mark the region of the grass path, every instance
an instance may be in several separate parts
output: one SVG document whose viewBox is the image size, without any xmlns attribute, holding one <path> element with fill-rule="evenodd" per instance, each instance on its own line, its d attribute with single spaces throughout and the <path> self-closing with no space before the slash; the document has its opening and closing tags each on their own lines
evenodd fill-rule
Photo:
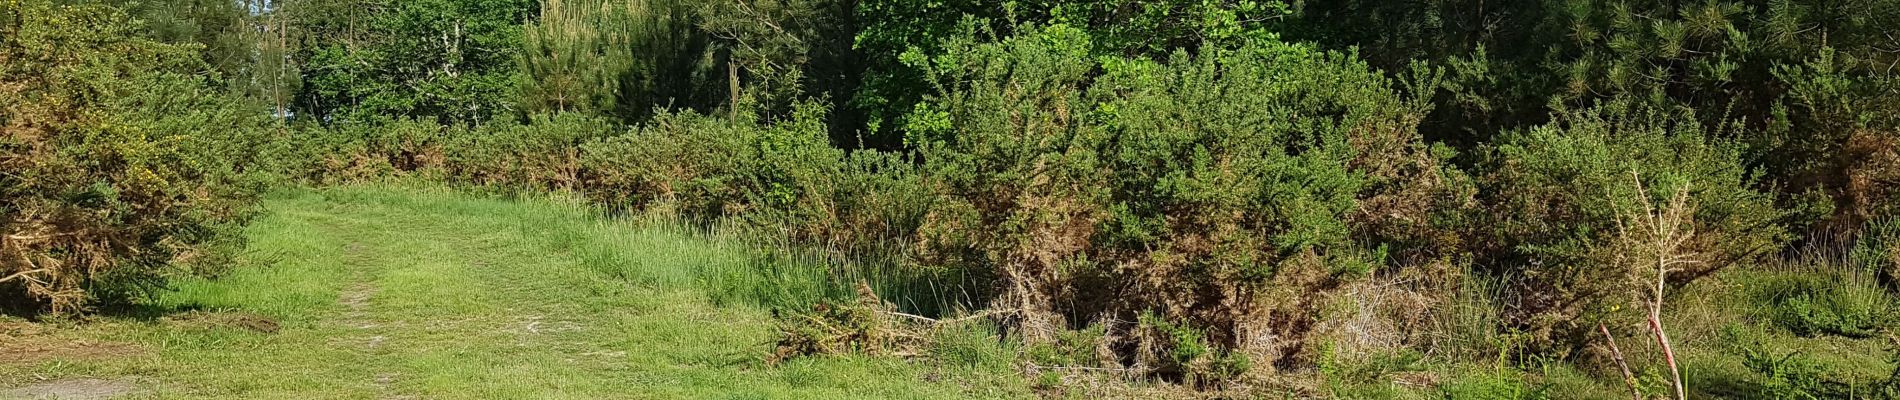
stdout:
<svg viewBox="0 0 1900 400">
<path fill-rule="evenodd" d="M 156 302 L 163 315 L 113 318 L 43 330 L 15 322 L 12 335 L 0 328 L 0 348 L 37 348 L 45 355 L 0 363 L 0 389 L 66 379 L 109 379 L 135 383 L 134 397 L 203 398 L 501 399 L 506 398 L 999 398 L 1028 396 L 1019 377 L 993 362 L 938 363 L 864 357 L 806 358 L 769 368 L 760 361 L 770 349 L 774 327 L 766 310 L 743 302 L 718 300 L 695 282 L 713 271 L 743 267 L 746 249 L 658 227 L 600 220 L 572 202 L 549 200 L 508 201 L 463 194 L 446 189 L 398 185 L 322 189 L 275 197 L 266 203 L 267 214 L 246 228 L 247 248 L 232 272 L 213 280 L 183 280 Z M 101 343 L 130 349 L 105 355 L 60 350 L 55 343 Z M 247 324 L 244 315 L 261 315 L 269 321 Z"/>
</svg>

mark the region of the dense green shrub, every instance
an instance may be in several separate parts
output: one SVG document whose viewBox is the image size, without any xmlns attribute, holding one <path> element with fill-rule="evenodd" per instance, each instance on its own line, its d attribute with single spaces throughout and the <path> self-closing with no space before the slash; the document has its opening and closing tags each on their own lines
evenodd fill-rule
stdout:
<svg viewBox="0 0 1900 400">
<path fill-rule="evenodd" d="M 1152 311 L 1159 321 L 1201 333 L 1214 350 L 1241 349 L 1272 365 L 1296 365 L 1323 296 L 1343 280 L 1367 274 L 1386 264 L 1390 238 L 1369 227 L 1405 220 L 1429 228 L 1432 207 L 1460 198 L 1410 127 L 1424 111 L 1393 92 L 1388 79 L 1343 55 L 1268 41 L 1230 49 L 1205 48 L 1199 57 L 1179 52 L 1165 61 L 1094 57 L 1090 38 L 1078 29 L 1057 25 L 988 43 L 968 37 L 946 43 L 943 56 L 911 60 L 942 86 L 908 118 L 911 140 L 925 159 L 925 169 L 941 197 L 923 226 L 925 261 L 993 271 L 997 296 L 989 306 L 1014 312 L 1009 324 L 1032 342 L 1051 340 L 1058 331 L 1096 320 L 1132 321 Z M 1395 195 L 1418 198 L 1417 207 L 1369 200 Z"/>
<path fill-rule="evenodd" d="M 1900 23 L 1900 0 L 1823 1 L 1811 0 L 1735 1 L 1547 1 L 1535 2 L 1342 0 L 1298 3 L 1297 17 L 1286 19 L 1279 30 L 1290 37 L 1337 47 L 1357 46 L 1374 66 L 1394 71 L 1422 59 L 1452 70 L 1437 111 L 1422 127 L 1433 139 L 1471 151 L 1495 140 L 1499 134 L 1545 123 L 1558 108 L 1583 106 L 1619 96 L 1655 107 L 1692 107 L 1705 125 L 1738 121 L 1747 129 L 1728 133 L 1747 145 L 1745 165 L 1760 171 L 1786 201 L 1809 193 L 1830 195 L 1837 208 L 1789 222 L 1797 232 L 1818 221 L 1814 234 L 1847 235 L 1868 215 L 1865 208 L 1886 206 L 1895 192 L 1895 143 L 1900 91 L 1895 91 L 1900 40 L 1889 28 Z"/>
<path fill-rule="evenodd" d="M 468 129 L 458 125 L 445 126 L 428 120 L 402 119 L 376 119 L 329 127 L 312 124 L 302 124 L 279 131 L 287 145 L 277 147 L 279 153 L 273 154 L 275 164 L 283 175 L 312 183 L 334 183 L 428 170 L 440 169 L 445 163 L 444 147 L 449 138 L 463 138 Z"/>
<path fill-rule="evenodd" d="M 260 183 L 246 173 L 258 159 L 251 150 L 262 146 L 262 113 L 257 109 L 219 95 L 200 75 L 209 70 L 192 47 L 164 44 L 142 37 L 139 23 L 116 9 L 100 5 L 58 5 L 48 1 L 14 1 L 0 8 L 0 233 L 0 302 L 64 312 L 86 308 L 100 295 L 129 295 L 157 281 L 168 262 L 195 254 L 219 224 L 239 217 Z"/>
<path fill-rule="evenodd" d="M 647 115 L 660 106 L 707 110 L 726 101 L 726 77 L 710 63 L 711 37 L 695 28 L 694 2 L 671 0 L 554 0 L 542 2 L 539 19 L 528 24 L 524 32 L 520 64 L 523 74 L 521 108 L 531 112 L 580 112 L 603 116 L 634 118 Z"/>
<path fill-rule="evenodd" d="M 837 173 L 844 151 L 830 147 L 822 124 L 823 110 L 811 106 L 801 110 L 792 121 L 767 125 L 750 116 L 728 119 L 707 116 L 691 111 L 664 113 L 627 134 L 602 138 L 582 145 L 581 163 L 587 172 L 588 190 L 591 197 L 610 203 L 638 207 L 662 200 L 674 202 L 689 214 L 705 216 L 742 215 L 754 210 L 785 210 L 814 193 L 821 178 Z"/>
<path fill-rule="evenodd" d="M 692 111 L 660 113 L 655 119 L 624 134 L 596 135 L 578 147 L 582 183 L 576 187 L 596 200 L 620 207 L 639 208 L 666 202 L 690 216 L 705 218 L 732 217 L 792 240 L 860 255 L 900 248 L 911 241 L 934 199 L 912 161 L 901 154 L 864 150 L 849 152 L 830 146 L 824 124 L 825 109 L 807 102 L 787 120 L 769 124 L 748 113 L 735 120 L 702 115 Z M 527 150 L 513 156 L 532 156 L 537 150 Z M 545 122 L 521 129 L 540 129 Z"/>
<path fill-rule="evenodd" d="M 515 93 L 521 74 L 518 63 L 525 21 L 534 14 L 534 2 L 525 0 L 300 0 L 258 9 L 277 26 L 266 28 L 280 36 L 264 40 L 275 42 L 294 40 L 289 56 L 296 92 L 289 107 L 299 119 L 329 125 L 390 119 L 418 119 L 441 123 L 479 123 L 513 116 L 518 97 Z M 265 66 L 273 60 L 261 60 Z"/>
<path fill-rule="evenodd" d="M 886 149 L 899 143 L 912 108 L 931 92 L 932 84 L 926 73 L 909 67 L 906 54 L 941 55 L 944 42 L 964 33 L 964 28 L 974 23 L 996 31 L 1001 36 L 1032 34 L 1037 24 L 1063 24 L 1090 37 L 1093 55 L 1115 56 L 1164 57 L 1178 50 L 1194 51 L 1204 45 L 1230 46 L 1249 39 L 1277 38 L 1273 22 L 1290 16 L 1297 6 L 1278 0 L 1040 0 L 1033 3 L 1015 3 L 960 0 L 925 2 L 901 0 L 854 1 L 857 29 L 853 38 L 853 67 L 862 68 L 860 82 L 854 82 L 849 105 L 866 114 L 869 144 Z"/>
<path fill-rule="evenodd" d="M 1838 54 L 1832 47 L 1823 47 L 1814 55 L 1798 63 L 1775 64 L 1772 75 L 1788 88 L 1772 112 L 1776 122 L 1768 125 L 1755 146 L 1768 158 L 1764 163 L 1771 172 L 1780 174 L 1791 188 L 1812 188 L 1831 197 L 1833 214 L 1814 227 L 1814 233 L 1850 238 L 1853 231 L 1875 218 L 1900 210 L 1895 204 L 1900 198 L 1900 100 L 1894 97 L 1900 90 L 1900 77 L 1887 72 L 1871 73 L 1862 59 L 1853 59 L 1851 54 Z M 1887 11 L 1900 22 L 1900 2 L 1891 2 Z"/>
<path fill-rule="evenodd" d="M 1705 128 L 1689 112 L 1656 109 L 1625 102 L 1612 102 L 1598 107 L 1564 113 L 1551 125 L 1506 134 L 1486 153 L 1479 182 L 1488 217 L 1478 227 L 1488 262 L 1496 273 L 1514 280 L 1506 295 L 1515 324 L 1549 343 L 1588 344 L 1588 330 L 1616 310 L 1635 309 L 1636 289 L 1654 285 L 1654 269 L 1633 270 L 1615 261 L 1631 249 L 1621 248 L 1617 239 L 1622 215 L 1686 189 L 1694 211 L 1687 230 L 1691 236 L 1683 250 L 1696 261 L 1668 273 L 1671 284 L 1680 284 L 1779 249 L 1788 239 L 1784 229 L 1776 223 L 1782 216 L 1770 194 L 1753 189 L 1757 178 L 1741 165 L 1739 147 L 1720 139 L 1719 127 Z"/>
<path fill-rule="evenodd" d="M 562 113 L 551 115 L 535 115 L 527 125 L 510 121 L 499 121 L 448 136 L 442 141 L 443 163 L 451 177 L 472 183 L 542 189 L 579 189 L 582 182 L 581 148 L 583 144 L 619 133 L 622 129 L 600 118 L 577 113 Z"/>
</svg>

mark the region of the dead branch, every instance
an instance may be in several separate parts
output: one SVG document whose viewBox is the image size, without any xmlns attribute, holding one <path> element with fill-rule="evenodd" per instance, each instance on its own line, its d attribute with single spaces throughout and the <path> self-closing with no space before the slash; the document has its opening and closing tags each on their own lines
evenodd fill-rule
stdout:
<svg viewBox="0 0 1900 400">
<path fill-rule="evenodd" d="M 1632 391 L 1632 400 L 1643 400 L 1641 392 L 1637 385 L 1637 381 L 1620 349 L 1616 344 L 1613 336 L 1604 324 L 1598 323 L 1599 330 L 1604 336 L 1607 342 L 1613 358 L 1623 376 L 1625 385 Z"/>
<path fill-rule="evenodd" d="M 48 272 L 49 270 L 45 268 L 38 268 L 40 269 L 35 269 L 23 271 L 10 275 L 0 279 L 0 283 L 2 283 L 17 279 L 25 278 L 32 274 L 44 272 Z"/>
<path fill-rule="evenodd" d="M 1624 246 L 1647 250 L 1646 255 L 1653 257 L 1652 264 L 1655 269 L 1654 289 L 1648 296 L 1647 325 L 1664 354 L 1666 363 L 1670 371 L 1676 400 L 1686 400 L 1686 392 L 1675 353 L 1661 321 L 1667 277 L 1679 265 L 1700 263 L 1699 255 L 1685 250 L 1684 246 L 1694 235 L 1692 223 L 1693 207 L 1689 202 L 1689 187 L 1680 187 L 1670 199 L 1666 208 L 1658 210 L 1653 206 L 1638 174 L 1632 170 L 1634 186 L 1641 199 L 1641 214 L 1619 217 L 1618 224 Z"/>
</svg>

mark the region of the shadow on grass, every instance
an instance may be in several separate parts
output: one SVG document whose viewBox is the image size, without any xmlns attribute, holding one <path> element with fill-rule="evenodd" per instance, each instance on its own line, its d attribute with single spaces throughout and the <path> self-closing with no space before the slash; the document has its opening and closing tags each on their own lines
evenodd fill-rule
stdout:
<svg viewBox="0 0 1900 400">
<path fill-rule="evenodd" d="M 61 315 L 47 312 L 41 307 L 16 301 L 0 303 L 0 316 L 16 318 L 34 322 L 47 322 L 77 316 L 129 320 L 143 322 L 153 322 L 172 315 L 205 310 L 204 306 L 195 303 L 169 306 L 144 303 L 129 304 L 119 303 L 100 305 L 86 313 Z"/>
<path fill-rule="evenodd" d="M 1765 394 L 1765 388 L 1753 381 L 1752 376 L 1735 371 L 1727 370 L 1702 371 L 1706 374 L 1700 376 L 1694 384 L 1688 385 L 1689 397 L 1693 399 L 1769 399 Z"/>
<path fill-rule="evenodd" d="M 150 304 L 125 305 L 108 308 L 101 308 L 99 314 L 107 317 L 129 319 L 144 322 L 152 322 L 172 315 L 207 310 L 204 306 L 195 303 L 169 306 L 165 306 Z"/>
</svg>

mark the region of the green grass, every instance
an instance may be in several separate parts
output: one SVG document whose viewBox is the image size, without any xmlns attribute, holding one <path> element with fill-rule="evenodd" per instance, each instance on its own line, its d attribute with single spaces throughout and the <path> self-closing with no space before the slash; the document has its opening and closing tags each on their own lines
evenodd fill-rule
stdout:
<svg viewBox="0 0 1900 400">
<path fill-rule="evenodd" d="M 747 233 L 708 232 L 657 214 L 610 219 L 575 198 L 539 196 L 519 198 L 477 194 L 424 183 L 388 183 L 284 191 L 266 200 L 264 213 L 244 229 L 245 248 L 230 267 L 214 278 L 181 278 L 137 313 L 40 324 L 32 334 L 9 333 L 9 322 L 0 320 L 0 349 L 64 347 L 53 356 L 19 363 L 0 352 L 0 389 L 73 378 L 119 379 L 137 383 L 135 398 L 588 398 L 682 399 L 1015 398 L 1036 397 L 1038 384 L 1013 366 L 1039 349 L 1008 345 L 987 325 L 956 326 L 935 334 L 925 359 L 849 355 L 799 358 L 773 367 L 763 363 L 776 338 L 771 308 L 806 308 L 813 302 L 850 295 L 849 282 L 862 276 L 914 310 L 946 307 L 949 289 L 908 292 L 907 271 L 855 265 L 752 241 Z M 1798 268 L 1735 268 L 1674 293 L 1665 313 L 1692 398 L 1761 398 L 1778 384 L 1751 366 L 1751 354 L 1793 361 L 1823 378 L 1855 385 L 1874 384 L 1892 371 L 1894 353 L 1884 334 L 1900 307 L 1875 281 L 1828 264 Z M 1565 361 L 1491 362 L 1454 352 L 1429 355 L 1404 369 L 1342 364 L 1339 376 L 1325 376 L 1326 392 L 1344 398 L 1440 399 L 1621 398 L 1627 393 L 1612 371 L 1587 369 Z M 1504 339 L 1484 333 L 1496 322 L 1479 288 L 1450 323 L 1460 346 L 1486 346 Z M 1644 335 L 1619 338 L 1649 390 L 1661 394 L 1659 355 Z M 264 315 L 282 326 L 276 333 L 253 332 L 216 317 Z M 1870 324 L 1882 326 L 1879 335 L 1844 336 Z M 1080 393 L 1042 383 L 1044 393 Z M 116 349 L 103 356 L 82 351 L 88 347 Z M 1410 372 L 1361 373 L 1369 369 Z"/>
<path fill-rule="evenodd" d="M 695 399 L 836 398 L 1012 398 L 1032 396 L 1022 378 L 998 358 L 1009 354 L 992 340 L 961 340 L 947 362 L 861 356 L 805 357 L 772 367 L 763 364 L 776 336 L 769 306 L 801 304 L 831 295 L 822 267 L 764 253 L 739 241 L 701 235 L 663 220 L 610 220 L 575 200 L 559 198 L 500 199 L 422 184 L 380 184 L 285 192 L 265 201 L 266 213 L 245 228 L 246 248 L 228 272 L 214 279 L 182 278 L 151 305 L 174 318 L 127 316 L 64 324 L 46 333 L 55 339 L 134 344 L 145 351 L 110 357 L 56 357 L 25 364 L 0 364 L 0 388 L 74 377 L 124 378 L 139 382 L 143 396 L 170 398 L 690 398 Z M 262 314 L 279 322 L 281 330 L 270 334 L 229 326 L 180 322 L 175 313 L 194 309 Z"/>
</svg>

